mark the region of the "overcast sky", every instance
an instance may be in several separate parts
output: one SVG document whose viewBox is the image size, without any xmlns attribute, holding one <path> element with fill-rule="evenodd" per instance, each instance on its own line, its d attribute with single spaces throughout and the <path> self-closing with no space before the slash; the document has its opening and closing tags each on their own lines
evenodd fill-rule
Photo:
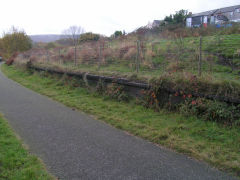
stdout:
<svg viewBox="0 0 240 180">
<path fill-rule="evenodd" d="M 17 27 L 25 30 L 27 34 L 31 35 L 36 34 L 61 34 L 63 30 L 72 25 L 80 25 L 87 31 L 108 35 L 112 34 L 116 30 L 124 30 L 129 33 L 138 27 L 148 24 L 147 23 L 156 19 L 159 20 L 172 13 L 181 9 L 185 9 L 191 12 L 196 13 L 203 11 L 240 4 L 240 0 L 1 0 L 0 20 L 0 32 L 6 31 L 8 29 L 13 25 Z"/>
</svg>

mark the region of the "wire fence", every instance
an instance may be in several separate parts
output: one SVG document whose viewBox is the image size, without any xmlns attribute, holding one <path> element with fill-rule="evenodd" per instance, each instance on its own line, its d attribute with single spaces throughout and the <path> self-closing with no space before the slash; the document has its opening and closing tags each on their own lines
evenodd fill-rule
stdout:
<svg viewBox="0 0 240 180">
<path fill-rule="evenodd" d="M 229 35 L 192 38 L 182 38 L 162 39 L 149 42 L 137 40 L 135 41 L 123 40 L 105 41 L 101 40 L 92 42 L 88 42 L 82 43 L 78 46 L 60 47 L 50 49 L 38 48 L 33 49 L 30 51 L 22 54 L 17 58 L 22 59 L 29 59 L 34 63 L 49 66 L 54 66 L 71 70 L 78 70 L 84 72 L 95 72 L 125 74 L 130 74 L 134 73 L 149 76 L 157 76 L 166 72 L 170 73 L 178 71 L 185 71 L 194 73 L 200 76 L 203 73 L 219 73 L 223 72 L 235 75 L 240 72 L 240 35 Z"/>
</svg>

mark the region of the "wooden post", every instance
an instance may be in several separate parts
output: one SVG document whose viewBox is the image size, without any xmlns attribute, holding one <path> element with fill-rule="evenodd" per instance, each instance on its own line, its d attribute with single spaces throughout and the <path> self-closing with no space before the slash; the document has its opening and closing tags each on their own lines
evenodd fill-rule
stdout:
<svg viewBox="0 0 240 180">
<path fill-rule="evenodd" d="M 233 64 L 234 60 L 234 53 L 232 56 L 232 59 L 230 59 L 231 71 L 232 73 L 234 70 L 234 62 Z M 231 58 L 230 56 L 229 58 Z"/>
<path fill-rule="evenodd" d="M 100 68 L 101 58 L 102 54 L 101 41 L 99 44 L 99 58 L 98 67 L 98 71 Z"/>
<path fill-rule="evenodd" d="M 77 45 L 75 45 L 74 52 L 74 64 L 76 67 L 77 63 L 77 56 L 76 58 Z"/>
<path fill-rule="evenodd" d="M 199 49 L 199 57 L 198 70 L 198 75 L 201 76 L 202 72 L 202 36 L 200 36 Z"/>
<path fill-rule="evenodd" d="M 138 41 L 136 41 L 136 57 L 134 67 L 135 65 L 135 71 L 137 71 L 137 67 L 138 55 Z"/>
<path fill-rule="evenodd" d="M 145 42 L 142 42 L 141 45 L 141 50 L 140 48 L 142 55 L 142 61 L 141 62 L 145 61 L 146 50 L 146 46 Z"/>
<path fill-rule="evenodd" d="M 210 64 L 210 73 L 214 72 L 213 71 L 213 56 L 211 55 L 209 55 L 210 59 L 209 58 Z"/>
<path fill-rule="evenodd" d="M 46 52 L 47 60 L 48 63 L 49 61 L 48 49 Z"/>
<path fill-rule="evenodd" d="M 59 49 L 59 64 L 61 64 L 61 49 L 59 47 L 58 51 Z"/>
<path fill-rule="evenodd" d="M 135 66 L 136 64 L 136 68 L 137 74 L 139 72 L 140 62 L 139 63 L 140 59 L 140 42 L 141 41 L 137 40 L 137 48 L 136 61 Z"/>
</svg>

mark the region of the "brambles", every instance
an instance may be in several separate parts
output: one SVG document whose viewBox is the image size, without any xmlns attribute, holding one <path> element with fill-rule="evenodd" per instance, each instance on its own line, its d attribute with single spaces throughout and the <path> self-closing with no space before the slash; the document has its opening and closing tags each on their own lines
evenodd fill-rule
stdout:
<svg viewBox="0 0 240 180">
<path fill-rule="evenodd" d="M 179 111 L 184 114 L 187 115 L 192 114 L 190 115 L 195 115 L 204 119 L 205 120 L 213 121 L 221 123 L 228 125 L 240 125 L 240 105 L 236 106 L 227 104 L 227 103 L 210 100 L 209 100 L 202 98 L 186 98 L 184 102 L 183 103 L 179 105 Z"/>
<path fill-rule="evenodd" d="M 205 120 L 212 121 L 228 125 L 240 125 L 240 106 L 229 102 L 227 103 L 219 100 L 217 94 L 225 94 L 225 99 L 226 97 L 233 98 L 238 98 L 232 94 L 238 95 L 239 89 L 232 84 L 228 84 L 224 83 L 220 84 L 209 84 L 199 79 L 195 76 L 189 74 L 184 78 L 187 81 L 183 81 L 183 79 L 174 79 L 170 76 L 164 76 L 157 80 L 153 81 L 151 85 L 153 87 L 149 90 L 142 92 L 143 96 L 144 97 L 137 102 L 148 108 L 152 108 L 157 111 L 163 109 L 167 109 L 171 111 L 179 111 L 185 115 L 189 115 L 189 114 L 197 116 Z M 215 93 L 215 96 L 210 96 L 212 98 L 208 100 L 209 96 L 209 93 Z M 206 96 L 204 97 L 198 97 L 200 96 Z"/>
<path fill-rule="evenodd" d="M 119 101 L 129 101 L 129 96 L 124 90 L 124 86 L 119 85 L 115 83 L 111 83 L 111 84 L 107 86 L 106 93 L 106 95 L 110 97 Z"/>
</svg>

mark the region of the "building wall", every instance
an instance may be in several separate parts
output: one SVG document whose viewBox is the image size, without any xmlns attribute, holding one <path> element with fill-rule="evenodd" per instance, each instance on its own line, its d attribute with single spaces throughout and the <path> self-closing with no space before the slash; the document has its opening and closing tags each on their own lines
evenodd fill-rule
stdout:
<svg viewBox="0 0 240 180">
<path fill-rule="evenodd" d="M 231 20 L 232 21 L 240 22 L 240 8 L 238 9 L 237 9 L 233 12 L 231 12 L 233 13 L 228 15 L 231 17 L 229 17 Z"/>
<path fill-rule="evenodd" d="M 188 27 L 199 27 L 203 25 L 204 25 L 206 28 L 207 24 L 221 24 L 232 22 L 240 22 L 240 8 L 236 9 L 232 10 L 234 11 L 225 12 L 221 12 L 221 10 L 219 10 L 215 13 L 217 14 L 207 16 L 207 23 L 206 25 L 206 16 L 202 15 L 193 17 L 191 18 L 187 18 L 186 25 Z M 219 15 L 223 15 L 227 17 L 229 21 L 228 22 L 221 20 L 220 20 L 216 17 Z"/>
<path fill-rule="evenodd" d="M 237 10 L 230 12 L 218 13 L 227 17 L 229 21 L 230 22 L 234 21 L 235 22 L 240 22 L 240 9 L 238 10 Z M 224 23 L 221 21 L 217 20 L 217 18 L 216 19 L 216 23 L 218 24 L 219 23 Z M 215 16 L 216 18 L 217 16 L 218 15 Z"/>
<path fill-rule="evenodd" d="M 200 27 L 201 26 L 203 21 L 203 17 L 201 16 L 195 16 L 197 17 L 192 17 L 192 27 Z"/>
<path fill-rule="evenodd" d="M 192 18 L 190 17 L 191 18 L 187 18 L 186 21 L 186 27 L 192 27 Z"/>
</svg>

